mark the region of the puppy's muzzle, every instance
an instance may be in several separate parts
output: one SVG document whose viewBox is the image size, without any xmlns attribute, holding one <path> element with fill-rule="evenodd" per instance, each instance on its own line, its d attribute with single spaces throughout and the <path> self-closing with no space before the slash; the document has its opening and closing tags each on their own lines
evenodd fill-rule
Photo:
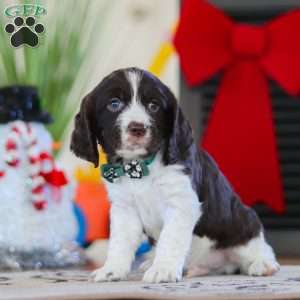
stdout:
<svg viewBox="0 0 300 300">
<path fill-rule="evenodd" d="M 144 125 L 146 124 L 135 122 L 131 122 L 128 126 L 127 130 L 130 135 L 136 138 L 141 138 L 145 136 L 146 134 L 147 128 L 148 127 Z"/>
</svg>

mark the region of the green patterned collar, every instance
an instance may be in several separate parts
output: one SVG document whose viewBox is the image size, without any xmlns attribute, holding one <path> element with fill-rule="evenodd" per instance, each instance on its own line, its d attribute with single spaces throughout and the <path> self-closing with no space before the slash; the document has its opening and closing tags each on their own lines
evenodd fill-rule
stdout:
<svg viewBox="0 0 300 300">
<path fill-rule="evenodd" d="M 153 161 L 155 157 L 155 154 L 154 154 L 142 160 L 139 160 L 135 159 L 130 161 L 123 164 L 105 164 L 101 166 L 101 173 L 104 178 L 110 182 L 113 183 L 119 178 L 123 176 L 128 176 L 129 178 L 136 179 L 140 179 L 144 176 L 148 176 L 149 174 L 149 170 L 148 165 L 150 165 Z"/>
</svg>

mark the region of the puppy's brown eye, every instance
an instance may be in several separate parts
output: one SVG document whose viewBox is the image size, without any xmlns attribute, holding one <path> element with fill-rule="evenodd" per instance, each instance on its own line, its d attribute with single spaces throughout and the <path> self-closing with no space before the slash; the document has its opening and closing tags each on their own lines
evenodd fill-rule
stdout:
<svg viewBox="0 0 300 300">
<path fill-rule="evenodd" d="M 111 99 L 109 104 L 107 104 L 107 109 L 111 111 L 112 112 L 117 112 L 121 110 L 123 108 L 124 104 L 119 98 L 115 98 Z"/>
<path fill-rule="evenodd" d="M 154 102 L 150 102 L 148 105 L 148 107 L 149 111 L 154 113 L 158 112 L 159 108 L 160 108 L 158 104 Z"/>
</svg>

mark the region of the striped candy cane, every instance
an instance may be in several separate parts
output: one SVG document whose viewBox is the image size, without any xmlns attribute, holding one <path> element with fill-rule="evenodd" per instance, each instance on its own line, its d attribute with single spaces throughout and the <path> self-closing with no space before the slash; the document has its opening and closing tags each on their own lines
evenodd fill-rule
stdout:
<svg viewBox="0 0 300 300">
<path fill-rule="evenodd" d="M 45 182 L 44 178 L 40 175 L 42 166 L 41 161 L 39 155 L 39 150 L 37 146 L 37 139 L 33 133 L 32 129 L 30 124 L 20 121 L 16 121 L 10 124 L 10 131 L 7 138 L 5 145 L 6 153 L 5 159 L 6 163 L 9 167 L 16 168 L 20 168 L 21 158 L 21 153 L 25 150 L 27 155 L 29 166 L 29 187 L 31 190 L 31 200 L 34 206 L 38 210 L 43 210 L 47 205 L 47 201 L 44 199 L 43 194 L 44 186 Z"/>
</svg>

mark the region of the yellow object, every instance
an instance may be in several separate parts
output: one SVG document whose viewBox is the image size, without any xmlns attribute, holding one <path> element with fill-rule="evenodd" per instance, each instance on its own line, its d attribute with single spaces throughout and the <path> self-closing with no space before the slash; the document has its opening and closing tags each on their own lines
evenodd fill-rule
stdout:
<svg viewBox="0 0 300 300">
<path fill-rule="evenodd" d="M 89 166 L 84 168 L 82 167 L 77 167 L 75 170 L 75 174 L 74 174 L 77 181 L 81 183 L 86 182 L 95 182 L 100 183 L 101 181 L 100 171 L 99 168 L 94 168 L 93 166 Z"/>
<path fill-rule="evenodd" d="M 172 55 L 174 53 L 174 49 L 172 44 L 168 41 L 164 42 L 163 42 L 153 60 L 148 69 L 150 72 L 159 77 L 162 73 L 164 70 L 169 59 Z"/>
<path fill-rule="evenodd" d="M 75 170 L 75 177 L 78 182 L 94 182 L 99 183 L 101 182 L 100 169 L 101 168 L 96 168 L 92 165 L 85 167 L 77 167 Z M 105 164 L 107 161 L 106 155 L 105 154 L 101 148 L 100 146 L 99 149 L 99 153 L 100 165 Z"/>
<path fill-rule="evenodd" d="M 171 39 L 177 27 L 178 22 L 175 22 L 175 23 L 171 31 L 171 38 L 170 36 L 162 43 L 154 57 L 148 69 L 150 72 L 159 77 L 160 77 L 164 70 L 168 62 L 171 57 L 175 52 Z"/>
<path fill-rule="evenodd" d="M 102 149 L 103 148 L 99 147 L 99 157 L 100 165 L 107 163 L 107 159 L 106 155 Z"/>
</svg>

